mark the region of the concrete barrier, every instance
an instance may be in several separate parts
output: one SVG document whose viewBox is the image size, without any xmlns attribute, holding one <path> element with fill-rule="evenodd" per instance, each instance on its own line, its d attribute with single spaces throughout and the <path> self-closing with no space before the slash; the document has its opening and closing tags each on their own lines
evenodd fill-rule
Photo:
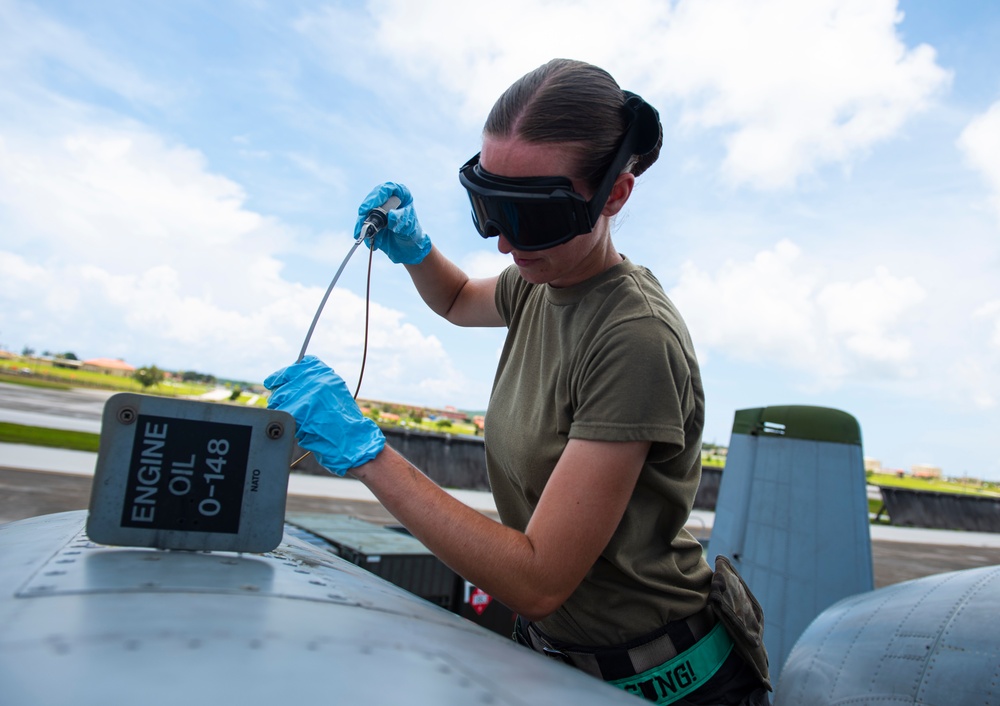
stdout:
<svg viewBox="0 0 1000 706">
<path fill-rule="evenodd" d="M 480 437 L 433 432 L 395 427 L 381 427 L 388 444 L 441 486 L 453 489 L 490 491 L 485 460 L 484 440 Z M 703 467 L 702 477 L 693 508 L 714 511 L 722 476 L 722 469 L 714 467 Z M 307 458 L 296 466 L 296 472 L 323 475 L 329 473 L 320 467 L 311 459 Z"/>
<path fill-rule="evenodd" d="M 442 487 L 470 490 L 490 490 L 486 469 L 484 440 L 480 437 L 421 431 L 395 427 L 383 427 L 383 432 L 389 445 Z"/>
<path fill-rule="evenodd" d="M 380 427 L 386 438 L 386 443 L 442 487 L 454 489 L 488 491 L 489 487 L 485 458 L 484 440 L 480 437 L 414 430 L 400 427 Z M 310 475 L 329 475 L 328 471 L 320 466 L 312 456 L 307 456 L 295 465 L 295 472 Z"/>
<path fill-rule="evenodd" d="M 701 479 L 694 503 L 694 508 L 700 510 L 715 511 L 720 486 L 723 473 L 723 469 L 717 467 L 703 466 Z"/>
<path fill-rule="evenodd" d="M 472 490 L 490 490 L 486 468 L 483 438 L 385 427 L 383 431 L 387 439 L 387 443 L 439 484 L 445 487 Z M 694 507 L 701 510 L 715 510 L 723 469 L 714 467 L 703 467 L 701 483 L 696 496 Z"/>
<path fill-rule="evenodd" d="M 892 487 L 880 487 L 881 493 L 892 525 L 898 526 L 988 532 L 1000 532 L 1000 498 L 965 494 L 924 491 Z"/>
</svg>

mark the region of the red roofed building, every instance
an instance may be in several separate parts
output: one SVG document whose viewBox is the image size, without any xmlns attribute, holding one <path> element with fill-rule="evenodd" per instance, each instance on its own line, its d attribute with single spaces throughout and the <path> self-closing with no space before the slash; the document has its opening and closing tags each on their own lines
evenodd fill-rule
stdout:
<svg viewBox="0 0 1000 706">
<path fill-rule="evenodd" d="M 101 358 L 95 358 L 83 362 L 82 369 L 97 372 L 124 377 L 130 377 L 135 372 L 136 368 L 119 359 Z"/>
</svg>

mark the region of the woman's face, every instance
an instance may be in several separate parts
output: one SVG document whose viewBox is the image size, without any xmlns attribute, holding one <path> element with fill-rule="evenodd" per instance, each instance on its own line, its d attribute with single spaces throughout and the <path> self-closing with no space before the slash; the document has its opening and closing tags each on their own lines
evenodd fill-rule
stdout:
<svg viewBox="0 0 1000 706">
<path fill-rule="evenodd" d="M 605 270 L 609 264 L 615 264 L 621 260 L 611 244 L 607 217 L 601 216 L 592 232 L 577 236 L 564 244 L 540 251 L 524 251 L 515 249 L 502 232 L 497 240 L 500 253 L 511 254 L 524 280 L 536 284 L 547 283 L 562 288 L 579 283 Z M 592 195 L 584 184 L 573 176 L 575 164 L 572 152 L 565 145 L 527 142 L 517 138 L 501 139 L 485 136 L 479 161 L 483 169 L 498 176 L 513 177 L 563 176 L 571 179 L 575 191 L 588 198 Z"/>
</svg>

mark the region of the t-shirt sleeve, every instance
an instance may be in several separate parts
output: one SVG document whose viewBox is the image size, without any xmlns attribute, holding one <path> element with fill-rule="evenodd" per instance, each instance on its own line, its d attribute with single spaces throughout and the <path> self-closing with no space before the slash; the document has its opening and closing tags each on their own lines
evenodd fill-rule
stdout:
<svg viewBox="0 0 1000 706">
<path fill-rule="evenodd" d="M 524 280 L 520 277 L 515 265 L 510 265 L 500 274 L 495 291 L 495 303 L 498 311 L 508 326 L 511 322 L 514 310 L 514 304 L 517 298 L 518 286 Z"/>
<path fill-rule="evenodd" d="M 637 319 L 621 323 L 609 331 L 605 339 L 587 347 L 578 361 L 582 374 L 575 378 L 578 389 L 571 391 L 576 401 L 574 419 L 569 434 L 570 438 L 613 441 L 654 441 L 654 455 L 670 457 L 683 448 L 685 437 L 685 421 L 695 408 L 691 371 L 678 337 L 665 322 L 653 319 Z"/>
</svg>

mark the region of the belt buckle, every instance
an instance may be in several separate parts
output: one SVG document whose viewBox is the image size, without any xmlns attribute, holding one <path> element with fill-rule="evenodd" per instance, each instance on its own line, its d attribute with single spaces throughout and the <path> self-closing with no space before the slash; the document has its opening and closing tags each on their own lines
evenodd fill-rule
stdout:
<svg viewBox="0 0 1000 706">
<path fill-rule="evenodd" d="M 561 661 L 567 664 L 572 664 L 568 655 L 561 651 L 544 644 L 541 651 L 547 657 Z"/>
</svg>

